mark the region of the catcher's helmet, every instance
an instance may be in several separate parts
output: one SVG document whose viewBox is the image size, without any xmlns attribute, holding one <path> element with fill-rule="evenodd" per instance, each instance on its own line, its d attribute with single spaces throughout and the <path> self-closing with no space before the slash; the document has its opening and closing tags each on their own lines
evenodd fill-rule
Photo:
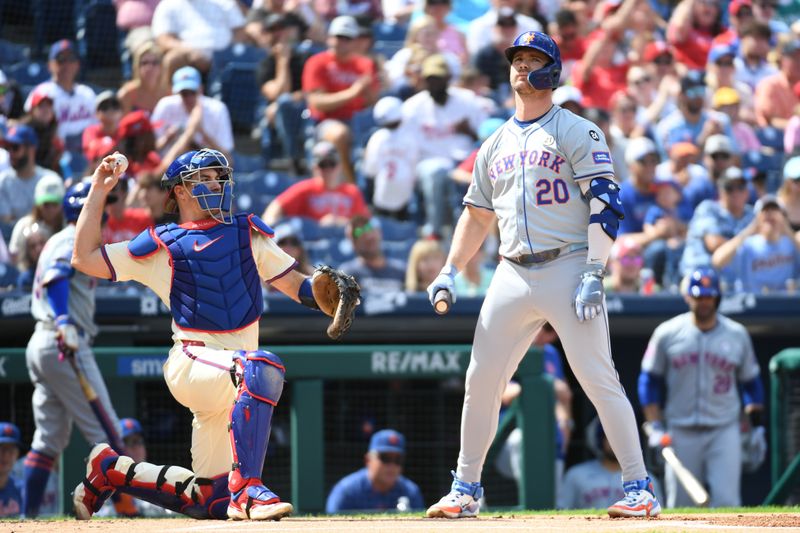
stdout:
<svg viewBox="0 0 800 533">
<path fill-rule="evenodd" d="M 84 179 L 69 187 L 65 193 L 62 203 L 64 216 L 67 222 L 74 222 L 78 220 L 79 215 L 88 195 L 91 185 L 91 179 Z"/>
<path fill-rule="evenodd" d="M 197 199 L 201 208 L 209 212 L 214 219 L 224 223 L 232 222 L 231 214 L 233 195 L 233 181 L 232 176 L 233 170 L 224 154 L 216 150 L 204 148 L 200 150 L 187 152 L 178 157 L 170 165 L 161 180 L 162 187 L 170 190 L 177 184 L 189 185 L 191 194 Z M 219 185 L 219 191 L 212 191 L 207 185 L 212 182 L 198 180 L 193 177 L 203 169 L 214 169 L 218 170 L 216 181 Z M 174 198 L 171 193 L 165 205 L 165 211 L 174 211 L 177 206 Z"/>
<path fill-rule="evenodd" d="M 695 270 L 689 275 L 686 290 L 687 295 L 695 298 L 702 297 L 721 297 L 721 292 L 719 278 L 717 274 L 712 268 L 703 267 Z"/>
<path fill-rule="evenodd" d="M 562 67 L 560 51 L 557 45 L 553 39 L 545 33 L 533 31 L 523 33 L 517 37 L 510 47 L 506 48 L 505 55 L 510 64 L 513 62 L 514 55 L 517 51 L 525 49 L 532 49 L 540 51 L 546 55 L 551 59 L 550 63 L 538 70 L 530 72 L 528 76 L 529 83 L 535 88 L 541 90 L 558 88 Z"/>
</svg>

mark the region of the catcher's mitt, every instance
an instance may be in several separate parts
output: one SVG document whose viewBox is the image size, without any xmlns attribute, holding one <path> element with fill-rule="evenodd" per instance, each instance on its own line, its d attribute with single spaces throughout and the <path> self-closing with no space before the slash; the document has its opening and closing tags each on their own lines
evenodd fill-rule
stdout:
<svg viewBox="0 0 800 533">
<path fill-rule="evenodd" d="M 327 329 L 328 336 L 332 339 L 337 340 L 351 327 L 356 307 L 360 302 L 360 287 L 352 276 L 326 265 L 320 265 L 315 270 L 311 278 L 312 293 L 317 304 L 322 312 L 333 318 Z"/>
</svg>

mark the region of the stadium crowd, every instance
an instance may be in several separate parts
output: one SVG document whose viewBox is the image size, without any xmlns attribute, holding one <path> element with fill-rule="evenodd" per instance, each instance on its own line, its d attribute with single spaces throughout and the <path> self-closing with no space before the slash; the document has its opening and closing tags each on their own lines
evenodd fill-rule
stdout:
<svg viewBox="0 0 800 533">
<path fill-rule="evenodd" d="M 116 15 L 117 29 L 91 42 L 61 39 L 48 46 L 41 84 L 0 72 L 3 147 L 0 151 L 0 286 L 29 289 L 42 244 L 61 227 L 59 204 L 65 185 L 82 177 L 106 155 L 118 149 L 132 160 L 115 205 L 108 206 L 106 240 L 127 239 L 151 224 L 170 220 L 158 182 L 166 164 L 182 151 L 205 145 L 226 152 L 236 169 L 238 208 L 257 212 L 292 240 L 292 250 L 310 264 L 324 261 L 355 266 L 364 287 L 420 291 L 443 264 L 446 245 L 471 176 L 477 148 L 510 114 L 513 104 L 503 50 L 522 30 L 550 32 L 561 48 L 563 71 L 553 102 L 598 123 L 609 141 L 626 213 L 610 263 L 609 291 L 650 293 L 677 290 L 681 276 L 701 265 L 718 268 L 726 291 L 794 292 L 800 272 L 800 26 L 797 4 L 775 0 L 495 0 L 454 4 L 451 0 L 246 1 L 116 0 L 84 2 L 85 6 L 107 5 Z M 110 38 L 119 49 L 118 87 L 83 83 L 92 76 L 92 49 Z M 458 286 L 466 294 L 481 294 L 488 282 L 481 266 L 497 261 L 495 238 Z"/>
</svg>

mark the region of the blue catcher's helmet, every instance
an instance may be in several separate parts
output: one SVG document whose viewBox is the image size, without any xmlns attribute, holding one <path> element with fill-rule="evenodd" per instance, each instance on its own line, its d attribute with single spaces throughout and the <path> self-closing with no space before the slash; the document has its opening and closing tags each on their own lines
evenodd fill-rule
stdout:
<svg viewBox="0 0 800 533">
<path fill-rule="evenodd" d="M 201 208 L 209 212 L 215 220 L 225 223 L 231 222 L 232 218 L 233 183 L 232 174 L 233 170 L 224 154 L 216 150 L 208 149 L 203 149 L 184 153 L 172 162 L 161 179 L 162 188 L 170 190 L 176 185 L 181 184 L 187 185 L 191 193 L 198 201 Z M 201 181 L 196 178 L 197 173 L 205 169 L 218 169 L 217 179 L 210 181 Z M 166 205 L 166 210 L 174 212 L 177 206 L 174 198 L 171 194 Z M 215 181 L 219 186 L 219 191 L 211 191 L 207 185 Z"/>
<path fill-rule="evenodd" d="M 693 271 L 688 278 L 688 283 L 686 287 L 686 295 L 696 298 L 701 297 L 713 297 L 717 298 L 721 296 L 721 292 L 719 278 L 717 274 L 712 268 L 706 267 L 702 267 Z"/>
<path fill-rule="evenodd" d="M 533 31 L 523 33 L 517 37 L 510 47 L 506 48 L 505 55 L 509 63 L 513 62 L 514 55 L 517 51 L 525 49 L 533 49 L 542 52 L 551 59 L 550 63 L 538 70 L 530 72 L 528 76 L 528 81 L 534 88 L 539 90 L 554 89 L 558 87 L 562 68 L 560 51 L 554 40 L 545 33 Z"/>
<path fill-rule="evenodd" d="M 77 221 L 81 210 L 85 202 L 91 187 L 91 179 L 85 179 L 72 185 L 66 191 L 62 203 L 64 216 L 67 222 L 73 222 Z"/>
</svg>

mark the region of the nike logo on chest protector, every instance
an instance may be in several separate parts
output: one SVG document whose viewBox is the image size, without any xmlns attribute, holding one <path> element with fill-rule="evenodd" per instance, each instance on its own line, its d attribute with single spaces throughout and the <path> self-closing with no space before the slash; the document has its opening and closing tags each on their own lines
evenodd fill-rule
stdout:
<svg viewBox="0 0 800 533">
<path fill-rule="evenodd" d="M 201 252 L 222 238 L 222 236 L 220 236 L 212 240 L 210 240 L 206 242 L 199 246 L 199 242 L 196 239 L 193 245 L 193 250 L 198 253 Z"/>
</svg>

